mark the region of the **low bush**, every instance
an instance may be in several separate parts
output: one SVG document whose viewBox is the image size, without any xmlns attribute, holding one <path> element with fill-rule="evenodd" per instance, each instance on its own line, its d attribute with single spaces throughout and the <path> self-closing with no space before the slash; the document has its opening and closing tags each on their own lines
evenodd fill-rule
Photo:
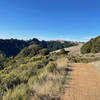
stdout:
<svg viewBox="0 0 100 100">
<path fill-rule="evenodd" d="M 30 89 L 27 85 L 22 84 L 16 87 L 12 90 L 8 90 L 7 93 L 4 94 L 3 99 L 4 100 L 29 100 L 34 93 L 34 91 Z"/>
<path fill-rule="evenodd" d="M 48 72 L 52 72 L 56 71 L 56 63 L 50 62 L 46 67 L 48 71 Z"/>
<path fill-rule="evenodd" d="M 71 56 L 67 56 L 67 57 L 70 62 L 81 63 L 87 63 L 92 62 L 98 60 L 95 58 L 90 58 L 86 57 L 88 58 L 79 56 L 75 56 L 69 55 Z"/>
<path fill-rule="evenodd" d="M 44 56 L 49 54 L 49 50 L 47 49 L 41 49 L 39 52 L 40 54 Z"/>
</svg>

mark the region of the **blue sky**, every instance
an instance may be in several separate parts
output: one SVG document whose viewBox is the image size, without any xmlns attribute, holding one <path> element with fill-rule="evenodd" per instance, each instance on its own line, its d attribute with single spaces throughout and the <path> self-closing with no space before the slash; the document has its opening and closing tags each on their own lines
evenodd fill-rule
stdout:
<svg viewBox="0 0 100 100">
<path fill-rule="evenodd" d="M 89 39 L 97 36 L 100 35 L 100 0 L 0 0 L 0 38 L 14 38 L 25 39 L 38 38 L 42 40 L 66 40 L 81 41 L 85 41 L 89 40 Z"/>
</svg>

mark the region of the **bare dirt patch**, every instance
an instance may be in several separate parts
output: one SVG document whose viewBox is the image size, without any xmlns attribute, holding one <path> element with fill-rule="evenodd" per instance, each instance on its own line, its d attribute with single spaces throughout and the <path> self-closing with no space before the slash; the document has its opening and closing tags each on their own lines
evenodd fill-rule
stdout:
<svg viewBox="0 0 100 100">
<path fill-rule="evenodd" d="M 76 63 L 72 64 L 72 68 L 73 70 L 71 75 L 71 79 L 72 78 L 67 86 L 66 90 L 65 91 L 64 100 L 100 100 L 100 71 L 95 68 L 92 64 L 83 64 L 79 63 L 75 64 Z"/>
<path fill-rule="evenodd" d="M 65 48 L 64 47 L 65 51 L 69 51 L 69 54 L 74 55 L 81 54 L 80 49 L 82 47 L 83 43 L 79 43 L 77 46 L 67 47 L 69 48 Z M 57 51 L 53 51 L 56 52 L 60 52 L 60 50 L 55 50 Z"/>
</svg>

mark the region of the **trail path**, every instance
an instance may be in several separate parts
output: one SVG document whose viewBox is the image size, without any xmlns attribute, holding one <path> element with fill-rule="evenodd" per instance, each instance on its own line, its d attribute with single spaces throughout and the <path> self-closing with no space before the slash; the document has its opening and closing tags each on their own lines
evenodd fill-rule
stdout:
<svg viewBox="0 0 100 100">
<path fill-rule="evenodd" d="M 100 70 L 96 69 L 92 64 L 83 64 L 79 63 L 75 64 L 76 63 L 72 64 L 72 70 L 74 70 L 70 73 L 72 73 L 71 76 L 72 79 L 70 81 L 65 91 L 64 100 L 100 100 Z"/>
</svg>

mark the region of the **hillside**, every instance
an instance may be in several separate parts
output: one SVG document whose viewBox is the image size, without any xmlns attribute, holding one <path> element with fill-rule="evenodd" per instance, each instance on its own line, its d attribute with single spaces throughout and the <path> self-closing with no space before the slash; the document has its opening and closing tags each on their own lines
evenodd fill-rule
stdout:
<svg viewBox="0 0 100 100">
<path fill-rule="evenodd" d="M 88 53 L 99 53 L 100 51 L 100 36 L 97 37 L 92 39 L 86 43 L 82 46 L 81 51 L 83 54 Z"/>
<path fill-rule="evenodd" d="M 17 56 L 8 58 L 5 60 L 4 61 L 2 65 L 3 65 L 3 69 L 1 70 L 0 71 L 0 100 L 60 100 L 59 94 L 61 93 L 61 89 L 63 89 L 63 86 L 66 82 L 69 70 L 66 68 L 68 67 L 67 60 L 64 54 L 49 54 L 48 50 L 46 49 L 41 49 L 39 45 L 33 44 L 29 46 L 21 50 L 21 51 Z"/>
<path fill-rule="evenodd" d="M 0 51 L 2 51 L 7 57 L 12 56 L 16 56 L 23 48 L 28 46 L 32 44 L 36 44 L 40 46 L 42 48 L 48 48 L 49 51 L 52 51 L 64 48 L 64 47 L 68 47 L 76 45 L 76 43 L 68 41 L 64 41 L 63 43 L 59 41 L 39 41 L 38 39 L 34 38 L 35 39 L 25 41 L 25 40 L 10 39 L 4 39 L 6 40 L 0 39 Z"/>
<path fill-rule="evenodd" d="M 90 97 L 95 93 L 97 96 L 98 99 L 99 97 L 99 88 L 94 90 L 90 87 L 93 87 L 98 88 L 95 84 L 96 79 L 98 79 L 97 84 L 98 84 L 100 80 L 98 78 L 97 74 L 95 74 L 96 69 L 93 65 L 89 64 L 83 64 L 86 63 L 90 63 L 95 61 L 100 60 L 100 55 L 81 54 L 80 49 L 84 44 L 82 43 L 77 43 L 61 41 L 40 41 L 36 39 L 25 41 L 21 40 L 19 40 L 24 42 L 22 43 L 26 43 L 27 46 L 24 45 L 17 55 L 12 57 L 6 57 L 6 56 L 1 50 L 0 53 L 0 100 L 63 100 L 62 98 L 70 100 L 75 100 L 73 99 L 77 98 L 77 100 L 82 99 L 86 97 L 86 99 Z M 71 43 L 76 46 L 74 46 L 67 48 L 62 49 L 52 52 L 50 51 L 60 48 L 68 46 L 68 43 Z M 87 80 L 91 78 L 90 82 Z M 65 51 L 70 51 L 68 55 L 68 52 Z M 63 95 L 65 96 L 63 98 L 62 94 Z M 87 79 L 85 78 L 83 77 L 87 77 Z M 88 88 L 87 84 L 89 84 Z M 82 86 L 82 87 L 79 86 L 83 85 Z M 92 97 L 95 98 L 95 96 Z M 75 45 L 78 44 L 77 46 Z M 74 89 L 72 88 L 75 87 Z M 85 94 L 86 93 L 87 97 Z"/>
</svg>

